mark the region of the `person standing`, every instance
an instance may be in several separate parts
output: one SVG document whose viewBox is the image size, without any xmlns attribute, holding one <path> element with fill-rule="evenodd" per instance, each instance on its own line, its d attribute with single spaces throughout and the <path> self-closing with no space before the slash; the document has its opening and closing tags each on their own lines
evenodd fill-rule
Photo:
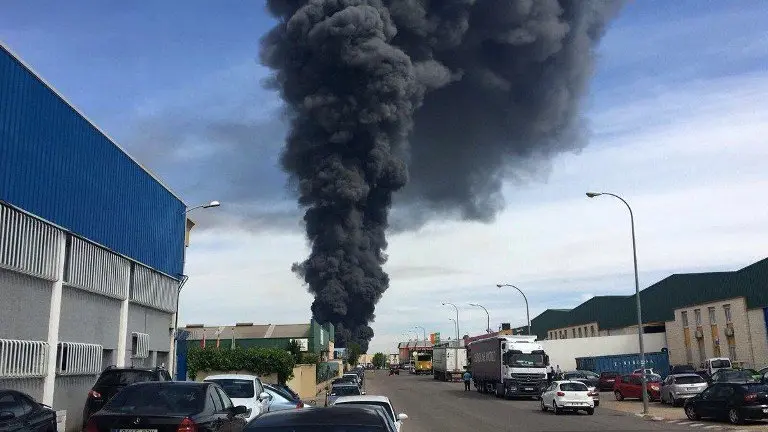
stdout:
<svg viewBox="0 0 768 432">
<path fill-rule="evenodd" d="M 555 375 L 556 379 L 560 379 L 561 377 L 562 372 L 559 365 L 556 366 Z"/>
<path fill-rule="evenodd" d="M 470 389 L 471 374 L 467 369 L 463 375 L 463 379 L 464 383 L 465 391 L 469 391 Z"/>
<path fill-rule="evenodd" d="M 550 364 L 547 368 L 547 380 L 548 384 L 551 384 L 553 380 L 554 376 L 554 369 Z"/>
</svg>

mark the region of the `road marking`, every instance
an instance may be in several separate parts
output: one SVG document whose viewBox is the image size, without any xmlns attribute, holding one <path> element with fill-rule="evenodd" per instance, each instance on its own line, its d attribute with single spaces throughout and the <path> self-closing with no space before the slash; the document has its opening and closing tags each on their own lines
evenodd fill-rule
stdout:
<svg viewBox="0 0 768 432">
<path fill-rule="evenodd" d="M 704 424 L 700 423 L 695 423 L 688 425 L 691 427 L 697 427 L 704 426 Z"/>
<path fill-rule="evenodd" d="M 680 422 L 679 425 L 689 425 L 692 423 L 690 422 Z"/>
<path fill-rule="evenodd" d="M 718 429 L 722 427 L 715 425 L 712 425 L 704 427 L 704 429 Z"/>
<path fill-rule="evenodd" d="M 666 422 L 674 424 L 681 422 L 681 420 L 670 420 Z"/>
</svg>

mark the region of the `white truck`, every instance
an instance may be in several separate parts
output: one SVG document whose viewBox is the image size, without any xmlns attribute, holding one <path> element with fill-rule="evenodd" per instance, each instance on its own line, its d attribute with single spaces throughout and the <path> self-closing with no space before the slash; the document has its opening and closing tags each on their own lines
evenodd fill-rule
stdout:
<svg viewBox="0 0 768 432">
<path fill-rule="evenodd" d="M 469 359 L 469 368 L 472 374 L 475 387 L 480 393 L 494 393 L 498 397 L 533 397 L 538 398 L 547 385 L 546 367 L 550 361 L 541 344 L 536 341 L 536 336 L 508 336 L 494 336 L 471 342 L 467 347 Z"/>
<path fill-rule="evenodd" d="M 449 342 L 433 346 L 433 375 L 434 379 L 444 381 L 461 381 L 463 375 L 466 370 L 467 360 L 467 353 L 465 347 L 450 346 Z"/>
</svg>

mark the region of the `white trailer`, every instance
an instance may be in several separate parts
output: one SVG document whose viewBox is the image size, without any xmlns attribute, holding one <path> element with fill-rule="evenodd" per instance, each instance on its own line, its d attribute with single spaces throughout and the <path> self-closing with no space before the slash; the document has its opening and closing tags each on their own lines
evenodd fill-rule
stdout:
<svg viewBox="0 0 768 432">
<path fill-rule="evenodd" d="M 466 371 L 467 361 L 467 353 L 466 348 L 450 346 L 447 342 L 433 347 L 433 375 L 434 379 L 444 381 L 461 381 L 463 373 Z"/>
</svg>

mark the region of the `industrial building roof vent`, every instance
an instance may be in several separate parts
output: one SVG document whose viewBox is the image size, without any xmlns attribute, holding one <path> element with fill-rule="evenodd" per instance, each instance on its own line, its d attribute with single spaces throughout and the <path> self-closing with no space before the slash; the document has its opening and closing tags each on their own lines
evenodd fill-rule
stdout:
<svg viewBox="0 0 768 432">
<path fill-rule="evenodd" d="M 204 324 L 188 324 L 187 323 L 186 328 L 204 328 Z"/>
<path fill-rule="evenodd" d="M 504 330 L 510 330 L 511 328 L 511 324 L 509 323 L 502 323 L 501 325 L 501 329 Z"/>
<path fill-rule="evenodd" d="M 246 323 L 236 323 L 236 327 L 253 326 L 254 324 L 253 322 L 250 322 Z"/>
</svg>

